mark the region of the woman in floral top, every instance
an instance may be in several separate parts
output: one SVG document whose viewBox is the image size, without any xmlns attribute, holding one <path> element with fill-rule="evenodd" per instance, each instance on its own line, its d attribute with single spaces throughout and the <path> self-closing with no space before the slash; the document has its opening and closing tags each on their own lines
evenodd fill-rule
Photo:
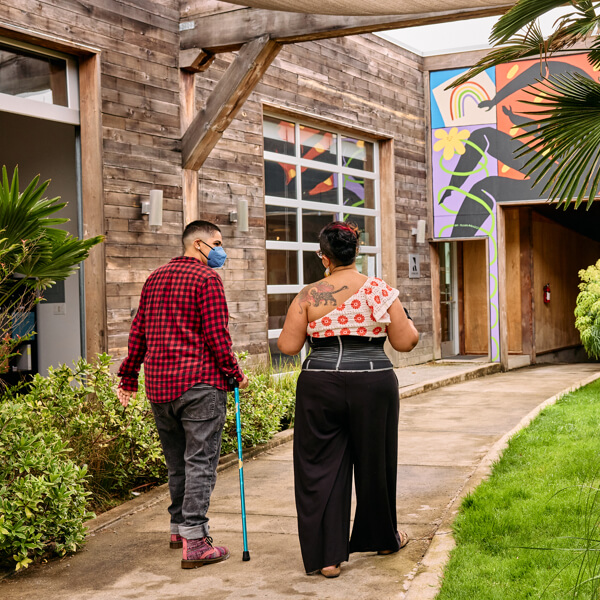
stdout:
<svg viewBox="0 0 600 600">
<path fill-rule="evenodd" d="M 396 504 L 396 481 L 399 407 L 398 384 L 392 365 L 382 347 L 386 338 L 397 351 L 411 351 L 418 341 L 418 332 L 398 298 L 399 292 L 379 278 L 363 276 L 357 269 L 355 262 L 359 247 L 359 232 L 356 226 L 342 222 L 332 222 L 319 234 L 320 250 L 318 254 L 326 270 L 326 278 L 305 287 L 291 304 L 278 343 L 279 349 L 286 354 L 297 355 L 308 338 L 311 351 L 303 364 L 297 388 L 294 447 L 295 490 L 301 551 L 307 573 L 319 572 L 328 578 L 340 575 L 340 563 L 349 560 L 349 553 L 373 551 L 383 554 L 395 553 L 408 542 L 408 535 L 397 531 Z M 353 530 L 350 536 L 351 493 L 354 472 L 357 502 Z"/>
</svg>

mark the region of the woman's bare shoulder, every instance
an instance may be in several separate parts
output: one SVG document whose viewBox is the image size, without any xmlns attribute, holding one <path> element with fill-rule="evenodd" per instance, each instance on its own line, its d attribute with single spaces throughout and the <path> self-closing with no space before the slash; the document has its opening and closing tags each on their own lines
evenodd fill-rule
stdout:
<svg viewBox="0 0 600 600">
<path fill-rule="evenodd" d="M 337 305 L 335 294 L 349 289 L 349 286 L 338 281 L 336 286 L 326 278 L 307 285 L 297 294 L 294 302 L 298 307 L 301 312 L 309 307 L 317 307 L 321 305 Z"/>
</svg>

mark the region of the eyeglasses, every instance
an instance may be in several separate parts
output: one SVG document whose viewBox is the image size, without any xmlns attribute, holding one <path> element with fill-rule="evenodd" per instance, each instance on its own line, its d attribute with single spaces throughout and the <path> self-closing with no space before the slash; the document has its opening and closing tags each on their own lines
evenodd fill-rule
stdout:
<svg viewBox="0 0 600 600">
<path fill-rule="evenodd" d="M 319 250 L 317 251 L 316 252 L 316 253 L 318 257 L 318 258 L 322 259 L 324 255 L 322 251 L 323 250 Z"/>
</svg>

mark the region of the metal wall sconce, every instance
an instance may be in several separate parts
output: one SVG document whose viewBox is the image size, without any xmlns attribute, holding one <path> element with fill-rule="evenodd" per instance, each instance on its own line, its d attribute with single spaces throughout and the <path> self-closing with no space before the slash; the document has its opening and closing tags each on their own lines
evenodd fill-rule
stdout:
<svg viewBox="0 0 600 600">
<path fill-rule="evenodd" d="M 141 205 L 141 214 L 147 214 L 149 218 L 148 222 L 151 227 L 158 227 L 162 226 L 163 190 L 150 190 L 149 196 L 149 200 L 142 200 Z"/>
<path fill-rule="evenodd" d="M 417 228 L 412 228 L 411 235 L 416 236 L 416 243 L 425 243 L 426 220 L 417 220 Z"/>
<path fill-rule="evenodd" d="M 237 223 L 237 232 L 248 232 L 249 228 L 248 211 L 248 200 L 240 198 L 237 201 L 237 211 L 229 211 L 229 223 Z"/>
</svg>

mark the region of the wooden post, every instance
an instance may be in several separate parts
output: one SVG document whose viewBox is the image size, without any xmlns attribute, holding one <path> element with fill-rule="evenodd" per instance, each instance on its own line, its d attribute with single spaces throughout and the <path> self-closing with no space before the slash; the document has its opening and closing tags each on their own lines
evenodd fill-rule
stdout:
<svg viewBox="0 0 600 600">
<path fill-rule="evenodd" d="M 380 195 L 381 217 L 381 246 L 382 250 L 383 278 L 391 286 L 396 287 L 397 281 L 397 259 L 396 226 L 395 180 L 394 139 L 380 141 L 379 163 L 380 167 Z"/>
<path fill-rule="evenodd" d="M 430 244 L 431 285 L 432 303 L 432 320 L 433 342 L 433 359 L 441 359 L 441 314 L 440 291 L 440 272 L 438 244 Z"/>
<path fill-rule="evenodd" d="M 100 53 L 80 58 L 79 66 L 81 139 L 82 204 L 83 208 L 82 220 L 84 238 L 104 234 L 103 164 L 101 105 Z M 91 360 L 98 354 L 107 350 L 107 323 L 105 245 L 101 244 L 94 247 L 84 265 L 86 349 L 86 359 Z"/>
<path fill-rule="evenodd" d="M 260 79 L 280 50 L 282 45 L 272 41 L 268 36 L 263 36 L 244 45 L 216 86 L 207 101 L 205 109 L 198 113 L 183 135 L 182 146 L 183 168 L 196 170 L 200 168 Z"/>
<path fill-rule="evenodd" d="M 535 363 L 535 338 L 534 333 L 535 329 L 534 318 L 533 271 L 533 238 L 532 229 L 531 208 L 525 207 L 520 207 L 519 213 L 520 231 L 520 259 L 521 281 L 521 301 L 522 323 L 522 350 L 523 354 L 530 354 L 531 364 Z"/>
<path fill-rule="evenodd" d="M 507 300 L 506 287 L 506 246 L 505 217 L 504 210 L 501 205 L 497 204 L 497 250 L 498 272 L 498 305 L 500 357 L 501 366 L 504 371 L 508 370 L 508 333 L 507 310 L 506 304 Z"/>
<path fill-rule="evenodd" d="M 180 71 L 180 95 L 181 99 L 180 110 L 181 131 L 183 136 L 194 119 L 195 113 L 196 94 L 195 91 L 195 76 L 193 72 Z M 185 169 L 182 170 L 182 198 L 183 220 L 183 227 L 198 218 L 198 174 L 197 170 Z"/>
</svg>

